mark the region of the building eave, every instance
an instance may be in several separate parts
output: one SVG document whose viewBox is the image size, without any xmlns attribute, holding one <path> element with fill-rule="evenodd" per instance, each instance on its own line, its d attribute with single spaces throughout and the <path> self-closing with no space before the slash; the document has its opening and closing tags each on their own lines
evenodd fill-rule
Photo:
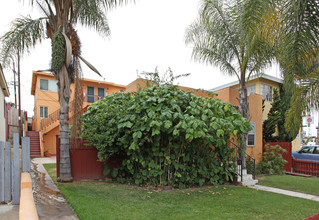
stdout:
<svg viewBox="0 0 319 220">
<path fill-rule="evenodd" d="M 270 75 L 264 74 L 260 76 L 256 76 L 256 75 L 252 77 L 248 80 L 249 81 L 260 78 L 261 79 L 265 79 L 281 84 L 283 84 L 284 81 L 281 79 Z M 218 91 L 226 88 L 234 86 L 239 84 L 239 82 L 238 81 L 235 81 L 222 85 L 221 86 L 210 89 L 209 91 L 212 92 Z M 245 79 L 247 80 L 247 78 Z"/>
<path fill-rule="evenodd" d="M 7 84 L 3 71 L 1 64 L 0 65 L 0 85 L 4 95 L 6 96 L 4 97 L 9 97 L 10 95 L 9 89 L 7 85 Z"/>
<path fill-rule="evenodd" d="M 40 75 L 52 77 L 54 78 L 54 75 L 52 73 L 48 73 L 37 71 L 33 71 L 31 86 L 31 95 L 35 95 L 35 91 L 37 80 L 38 75 Z"/>
</svg>

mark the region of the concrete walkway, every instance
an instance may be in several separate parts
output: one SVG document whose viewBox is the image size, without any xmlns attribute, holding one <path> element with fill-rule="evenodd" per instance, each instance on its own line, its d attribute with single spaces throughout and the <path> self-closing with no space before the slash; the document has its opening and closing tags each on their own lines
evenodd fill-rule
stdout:
<svg viewBox="0 0 319 220">
<path fill-rule="evenodd" d="M 34 193 L 34 197 L 37 210 L 40 220 L 58 219 L 61 220 L 79 220 L 72 208 L 68 204 L 55 184 L 43 166 L 43 164 L 52 163 L 56 163 L 56 159 L 54 155 L 53 157 L 47 158 L 49 157 L 41 158 L 33 158 L 31 162 L 31 167 L 34 172 L 32 172 L 32 177 Z"/>
<path fill-rule="evenodd" d="M 19 218 L 19 205 L 2 204 L 4 205 L 0 205 L 0 220 L 18 220 Z"/>
<path fill-rule="evenodd" d="M 265 191 L 271 192 L 279 194 L 281 194 L 289 196 L 301 198 L 310 200 L 319 202 L 319 196 L 315 196 L 313 195 L 307 194 L 291 191 L 281 189 L 265 186 L 260 185 L 256 185 L 254 186 L 249 186 L 249 188 Z"/>
</svg>

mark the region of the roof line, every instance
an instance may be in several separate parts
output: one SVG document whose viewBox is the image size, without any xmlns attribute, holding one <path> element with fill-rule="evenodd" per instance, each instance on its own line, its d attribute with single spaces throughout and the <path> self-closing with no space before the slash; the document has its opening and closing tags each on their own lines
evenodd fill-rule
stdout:
<svg viewBox="0 0 319 220">
<path fill-rule="evenodd" d="M 250 81 L 255 79 L 262 78 L 275 82 L 282 84 L 283 84 L 284 80 L 281 79 L 267 74 L 263 74 L 258 76 L 256 75 L 252 76 L 249 80 Z M 213 92 L 217 91 L 236 85 L 240 84 L 239 83 L 238 81 L 235 81 L 228 83 L 211 89 L 208 91 Z M 247 78 L 246 79 L 247 81 Z"/>
</svg>

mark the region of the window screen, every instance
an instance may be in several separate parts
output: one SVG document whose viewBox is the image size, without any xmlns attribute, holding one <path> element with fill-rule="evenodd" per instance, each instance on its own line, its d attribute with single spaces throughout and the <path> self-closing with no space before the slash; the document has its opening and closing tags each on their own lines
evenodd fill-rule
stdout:
<svg viewBox="0 0 319 220">
<path fill-rule="evenodd" d="M 272 101 L 272 86 L 266 85 L 265 84 L 261 84 L 261 93 L 264 100 L 268 101 Z"/>
<path fill-rule="evenodd" d="M 90 86 L 87 86 L 87 102 L 92 103 L 94 103 L 94 87 Z"/>
<path fill-rule="evenodd" d="M 47 79 L 40 79 L 40 90 L 44 90 L 48 91 L 49 85 L 48 87 L 49 84 Z"/>
</svg>

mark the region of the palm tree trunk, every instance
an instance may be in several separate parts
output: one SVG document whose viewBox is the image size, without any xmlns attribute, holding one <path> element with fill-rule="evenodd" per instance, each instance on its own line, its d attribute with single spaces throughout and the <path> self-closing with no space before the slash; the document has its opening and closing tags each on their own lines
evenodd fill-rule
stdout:
<svg viewBox="0 0 319 220">
<path fill-rule="evenodd" d="M 239 111 L 242 116 L 247 119 L 249 118 L 249 106 L 248 102 L 247 89 L 245 79 L 244 77 L 240 82 L 239 97 Z M 247 137 L 247 133 L 245 134 L 243 134 L 241 138 L 241 151 L 242 168 L 245 169 L 246 169 L 246 152 L 247 146 L 246 148 Z"/>
<path fill-rule="evenodd" d="M 58 95 L 59 93 L 60 111 L 60 165 L 59 163 L 60 168 L 60 172 L 58 180 L 60 182 L 70 182 L 73 180 L 71 172 L 70 154 L 69 135 L 69 111 L 70 89 L 70 81 L 68 75 L 67 70 L 64 65 L 59 73 L 59 87 Z"/>
</svg>

